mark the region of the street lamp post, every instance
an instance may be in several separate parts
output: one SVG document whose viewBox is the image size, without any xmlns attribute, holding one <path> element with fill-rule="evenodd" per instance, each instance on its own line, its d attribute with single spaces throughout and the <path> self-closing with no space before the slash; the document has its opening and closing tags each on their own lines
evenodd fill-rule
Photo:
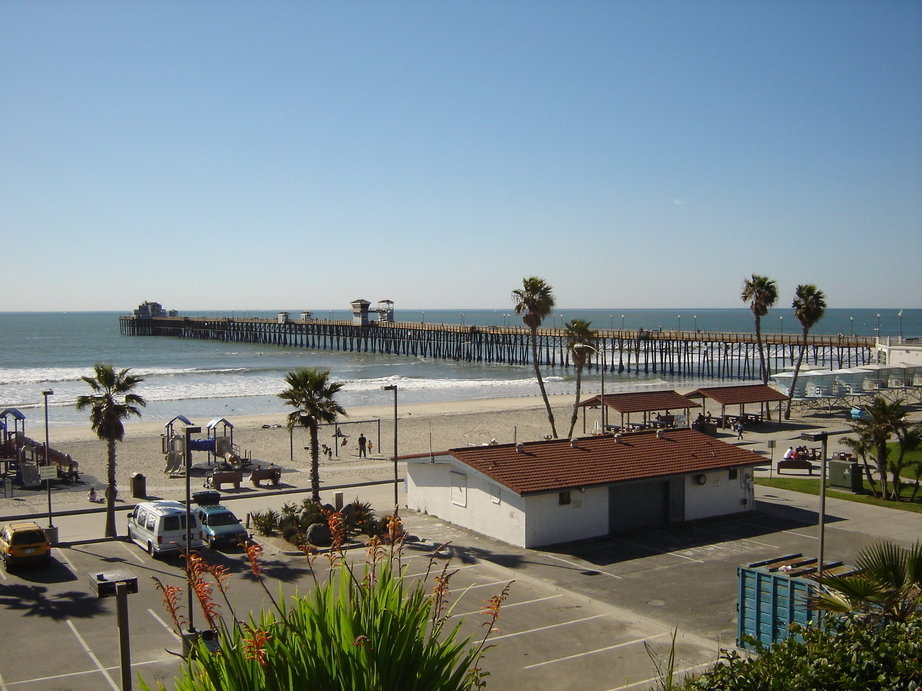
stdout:
<svg viewBox="0 0 922 691">
<path fill-rule="evenodd" d="M 849 316 L 850 326 L 850 336 L 854 337 L 854 331 L 853 316 Z"/>
<path fill-rule="evenodd" d="M 54 395 L 54 390 L 42 390 L 42 394 L 44 398 L 44 411 L 45 433 L 45 462 L 46 468 L 49 464 L 49 429 L 48 406 L 48 397 Z M 51 491 L 51 480 L 46 478 L 48 507 L 48 525 L 49 529 L 54 529 L 53 521 Z"/>
<path fill-rule="evenodd" d="M 621 314 L 621 331 L 625 330 L 624 329 L 624 323 L 625 315 L 623 314 Z"/>
<path fill-rule="evenodd" d="M 880 315 L 878 312 L 876 315 L 877 324 L 876 329 L 876 338 L 879 340 L 881 336 L 880 329 Z"/>
<path fill-rule="evenodd" d="M 698 330 L 697 325 L 697 315 L 693 315 L 695 333 L 697 333 Z"/>
<path fill-rule="evenodd" d="M 190 438 L 192 434 L 200 433 L 202 429 L 198 426 L 186 426 L 184 431 L 185 439 L 184 451 L 185 455 L 185 525 L 186 573 L 188 597 L 187 602 L 188 625 L 187 629 L 188 639 L 188 644 L 191 645 L 193 635 L 195 631 L 193 624 L 193 592 L 191 574 L 191 561 L 189 557 L 192 536 L 191 523 L 191 491 L 190 482 L 192 465 L 191 461 L 192 457 L 190 443 Z"/>
<path fill-rule="evenodd" d="M 898 314 L 899 322 L 899 333 L 900 341 L 902 344 L 903 334 L 903 310 L 901 309 Z"/>
<path fill-rule="evenodd" d="M 782 336 L 784 334 L 784 330 L 783 325 L 784 324 L 783 319 L 783 315 L 779 315 L 780 325 L 780 332 Z"/>
<path fill-rule="evenodd" d="M 678 330 L 679 331 L 681 331 L 681 314 L 678 314 L 677 316 Z"/>
<path fill-rule="evenodd" d="M 395 517 L 399 515 L 398 482 L 398 420 L 397 393 L 398 389 L 397 385 L 383 386 L 383 390 L 389 391 L 393 391 L 394 411 L 394 433 L 393 456 L 393 463 L 394 481 L 393 485 L 394 499 L 394 513 Z"/>
<path fill-rule="evenodd" d="M 605 374 L 606 364 L 604 339 L 599 339 L 602 340 L 601 354 L 600 385 L 601 426 L 601 431 L 604 435 L 606 428 L 606 405 L 604 400 L 605 390 Z M 599 350 L 588 344 L 577 344 L 573 348 L 589 350 L 599 356 Z"/>
</svg>

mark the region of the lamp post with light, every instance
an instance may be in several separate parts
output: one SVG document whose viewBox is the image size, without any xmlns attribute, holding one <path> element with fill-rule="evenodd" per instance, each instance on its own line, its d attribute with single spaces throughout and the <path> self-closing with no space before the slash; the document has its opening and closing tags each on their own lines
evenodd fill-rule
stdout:
<svg viewBox="0 0 922 691">
<path fill-rule="evenodd" d="M 605 373 L 606 363 L 604 341 L 601 350 L 600 386 L 601 388 L 600 394 L 601 414 L 601 430 L 604 435 L 606 428 L 606 405 L 604 400 L 605 390 Z M 600 351 L 589 344 L 581 343 L 573 346 L 575 349 L 592 351 L 599 357 Z"/>
<path fill-rule="evenodd" d="M 399 515 L 398 482 L 398 420 L 397 393 L 398 389 L 397 385 L 388 385 L 383 387 L 383 390 L 389 391 L 393 391 L 394 411 L 394 433 L 393 456 L 393 465 L 394 479 L 393 483 L 394 501 L 394 513 L 395 517 Z"/>
<path fill-rule="evenodd" d="M 191 434 L 201 433 L 201 428 L 197 426 L 186 426 L 184 431 L 185 441 L 184 449 L 185 457 L 185 524 L 186 572 L 188 597 L 187 604 L 188 624 L 187 631 L 190 645 L 195 632 L 193 624 L 193 592 L 191 574 L 191 561 L 188 555 L 191 549 L 192 538 L 191 519 L 191 494 L 190 481 L 192 464 L 190 459 L 192 458 L 190 440 Z"/>
<path fill-rule="evenodd" d="M 42 394 L 44 398 L 44 412 L 45 434 L 45 466 L 49 467 L 49 450 L 50 446 L 49 433 L 48 398 L 54 394 L 54 390 L 42 390 Z M 46 478 L 48 509 L 48 525 L 49 531 L 53 536 L 54 530 L 52 509 L 51 488 L 51 480 Z"/>
</svg>

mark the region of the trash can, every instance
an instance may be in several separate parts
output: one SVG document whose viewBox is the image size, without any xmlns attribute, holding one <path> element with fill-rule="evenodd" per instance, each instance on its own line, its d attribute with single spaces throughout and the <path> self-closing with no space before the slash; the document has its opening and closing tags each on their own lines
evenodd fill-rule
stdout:
<svg viewBox="0 0 922 691">
<path fill-rule="evenodd" d="M 58 526 L 50 526 L 42 529 L 46 539 L 51 546 L 57 546 L 59 539 L 59 530 Z"/>
<path fill-rule="evenodd" d="M 141 473 L 133 473 L 130 478 L 131 484 L 132 496 L 136 498 L 147 498 L 146 489 L 146 476 Z"/>
</svg>

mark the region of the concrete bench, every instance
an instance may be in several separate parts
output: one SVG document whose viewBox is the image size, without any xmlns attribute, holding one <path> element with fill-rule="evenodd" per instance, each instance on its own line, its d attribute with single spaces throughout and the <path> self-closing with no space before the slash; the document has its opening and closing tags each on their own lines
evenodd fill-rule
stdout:
<svg viewBox="0 0 922 691">
<path fill-rule="evenodd" d="M 281 468 L 274 466 L 254 468 L 250 475 L 250 480 L 255 487 L 261 487 L 261 481 L 268 481 L 273 487 L 279 484 L 281 473 Z"/>
<path fill-rule="evenodd" d="M 809 460 L 789 459 L 782 459 L 778 461 L 777 470 L 779 474 L 786 469 L 792 470 L 796 469 L 801 470 L 808 470 L 812 476 L 813 465 Z"/>
<path fill-rule="evenodd" d="M 220 490 L 223 484 L 232 484 L 235 489 L 239 489 L 243 476 L 242 471 L 215 471 L 210 478 L 210 486 L 216 490 Z"/>
</svg>

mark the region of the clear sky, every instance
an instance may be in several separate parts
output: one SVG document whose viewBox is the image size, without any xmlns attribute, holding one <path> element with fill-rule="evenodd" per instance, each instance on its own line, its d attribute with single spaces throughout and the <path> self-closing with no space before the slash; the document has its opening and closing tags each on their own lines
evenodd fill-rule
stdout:
<svg viewBox="0 0 922 691">
<path fill-rule="evenodd" d="M 559 308 L 738 307 L 742 279 L 754 272 L 775 278 L 786 306 L 797 283 L 814 283 L 826 292 L 830 307 L 922 307 L 922 1 L 628 1 L 307 2 L 7 0 L 0 5 L 0 211 L 2 310 L 129 310 L 145 299 L 178 309 L 345 309 L 354 298 L 395 300 L 397 308 L 507 308 L 523 276 L 540 275 L 554 287 Z"/>
</svg>

